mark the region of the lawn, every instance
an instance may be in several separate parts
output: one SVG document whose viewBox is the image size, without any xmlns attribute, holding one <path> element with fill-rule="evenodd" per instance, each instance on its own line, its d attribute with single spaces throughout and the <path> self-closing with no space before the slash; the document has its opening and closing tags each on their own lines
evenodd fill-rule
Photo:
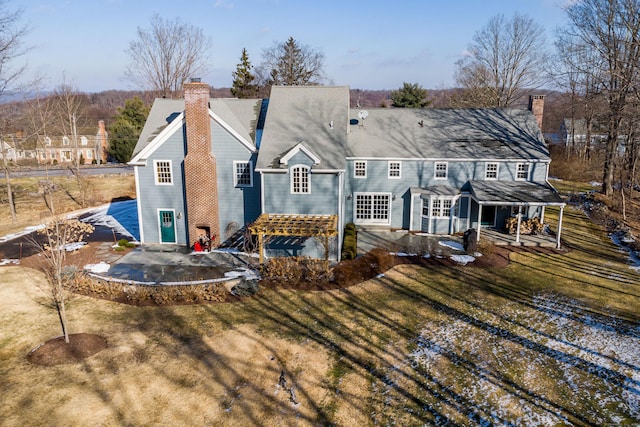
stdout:
<svg viewBox="0 0 640 427">
<path fill-rule="evenodd" d="M 52 196 L 53 211 L 58 214 L 69 212 L 110 202 L 115 198 L 124 197 L 136 198 L 134 174 L 123 174 L 121 175 L 83 175 L 81 179 L 83 192 L 81 192 L 78 180 L 73 176 L 56 176 L 48 178 L 53 186 Z M 0 237 L 18 231 L 22 231 L 25 227 L 43 222 L 52 215 L 45 201 L 42 184 L 48 181 L 42 177 L 20 177 L 11 179 L 17 221 L 13 223 L 9 208 L 6 181 L 3 179 L 0 183 Z M 84 194 L 84 207 L 82 203 L 82 193 Z"/>
<path fill-rule="evenodd" d="M 502 268 L 396 266 L 385 275 L 347 289 L 321 292 L 264 289 L 256 296 L 236 303 L 167 307 L 134 307 L 76 296 L 69 309 L 71 331 L 105 335 L 109 348 L 77 364 L 48 367 L 33 366 L 24 358 L 32 347 L 60 333 L 54 311 L 47 307 L 37 283 L 44 279 L 36 272 L 20 267 L 0 267 L 0 419 L 3 425 L 238 425 L 475 425 L 638 425 L 640 418 L 640 274 L 631 268 L 603 231 L 591 224 L 582 212 L 569 208 L 565 210 L 563 235 L 568 251 L 560 253 L 527 251 L 512 253 L 510 266 Z"/>
</svg>

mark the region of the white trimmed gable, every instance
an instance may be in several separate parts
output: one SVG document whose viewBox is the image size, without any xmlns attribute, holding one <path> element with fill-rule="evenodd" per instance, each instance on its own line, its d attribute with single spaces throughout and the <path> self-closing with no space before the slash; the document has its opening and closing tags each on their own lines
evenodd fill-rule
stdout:
<svg viewBox="0 0 640 427">
<path fill-rule="evenodd" d="M 301 153 L 305 154 L 306 156 L 314 162 L 314 165 L 319 165 L 321 161 L 319 157 L 311 150 L 302 143 L 304 142 L 300 142 L 291 149 L 280 159 L 279 163 L 287 166 L 289 162 L 296 154 Z"/>
</svg>

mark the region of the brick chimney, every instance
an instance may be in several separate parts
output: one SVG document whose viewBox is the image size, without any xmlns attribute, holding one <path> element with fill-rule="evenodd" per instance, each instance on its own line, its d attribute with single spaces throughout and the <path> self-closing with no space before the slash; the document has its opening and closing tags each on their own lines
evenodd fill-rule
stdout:
<svg viewBox="0 0 640 427">
<path fill-rule="evenodd" d="M 98 131 L 96 135 L 96 144 L 95 148 L 96 154 L 96 160 L 99 162 L 106 163 L 108 159 L 108 135 L 106 129 L 104 120 L 98 120 Z"/>
<path fill-rule="evenodd" d="M 543 118 L 544 106 L 544 95 L 530 95 L 529 100 L 528 109 L 533 113 L 540 129 L 542 131 Z"/>
<path fill-rule="evenodd" d="M 201 82 L 197 79 L 192 79 L 191 83 L 184 83 L 186 134 L 186 156 L 184 160 L 184 172 L 186 200 L 186 215 L 188 235 L 188 243 L 190 247 L 203 235 L 210 237 L 212 247 L 217 247 L 220 242 L 219 229 L 219 214 L 218 203 L 216 161 L 211 150 L 211 130 L 209 112 L 209 85 Z"/>
</svg>

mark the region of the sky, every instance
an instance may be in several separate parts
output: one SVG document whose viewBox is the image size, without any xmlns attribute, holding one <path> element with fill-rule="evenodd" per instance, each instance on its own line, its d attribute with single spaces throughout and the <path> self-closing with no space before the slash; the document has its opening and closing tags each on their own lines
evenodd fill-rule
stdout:
<svg viewBox="0 0 640 427">
<path fill-rule="evenodd" d="M 561 6 L 566 0 L 313 0 L 186 0 L 182 2 L 160 0 L 8 0 L 9 9 L 24 9 L 22 21 L 32 29 L 24 42 L 31 48 L 24 58 L 30 68 L 26 76 L 41 76 L 45 90 L 52 89 L 65 81 L 84 93 L 113 89 L 132 90 L 139 89 L 124 79 L 124 72 L 129 62 L 126 50 L 139 28 L 149 28 L 152 15 L 157 12 L 164 19 L 172 20 L 176 18 L 200 28 L 213 44 L 206 58 L 210 70 L 199 78 L 215 87 L 232 87 L 232 73 L 236 68 L 243 48 L 247 49 L 252 65 L 260 65 L 263 51 L 292 37 L 301 44 L 321 52 L 325 55 L 324 68 L 328 84 L 347 85 L 354 89 L 378 90 L 400 88 L 403 82 L 416 83 L 429 90 L 453 87 L 454 63 L 463 56 L 476 31 L 483 27 L 491 17 L 501 13 L 508 17 L 516 13 L 529 16 L 544 26 L 549 47 L 552 43 L 555 28 L 564 24 L 565 16 Z"/>
</svg>

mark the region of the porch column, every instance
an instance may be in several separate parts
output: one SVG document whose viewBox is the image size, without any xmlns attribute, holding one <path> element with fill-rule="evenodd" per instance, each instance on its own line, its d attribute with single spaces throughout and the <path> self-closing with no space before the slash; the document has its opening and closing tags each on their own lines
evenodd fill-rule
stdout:
<svg viewBox="0 0 640 427">
<path fill-rule="evenodd" d="M 482 215 L 482 205 L 480 204 L 478 204 L 479 208 L 478 209 L 478 216 L 477 235 L 477 240 L 479 243 L 480 239 L 481 219 Z"/>
<path fill-rule="evenodd" d="M 433 196 L 429 196 L 429 203 L 428 222 L 428 228 L 427 233 L 430 234 L 432 233 L 432 222 L 433 202 Z"/>
<path fill-rule="evenodd" d="M 516 243 L 520 243 L 520 237 L 521 217 L 521 211 L 522 207 L 520 204 L 518 207 L 517 222 L 516 239 Z"/>
<path fill-rule="evenodd" d="M 545 208 L 545 206 L 541 206 L 540 222 L 543 226 L 544 224 Z"/>
<path fill-rule="evenodd" d="M 561 206 L 560 209 L 558 221 L 558 226 L 556 244 L 556 248 L 559 249 L 561 248 L 561 234 L 562 226 L 563 214 L 564 206 Z"/>
</svg>

